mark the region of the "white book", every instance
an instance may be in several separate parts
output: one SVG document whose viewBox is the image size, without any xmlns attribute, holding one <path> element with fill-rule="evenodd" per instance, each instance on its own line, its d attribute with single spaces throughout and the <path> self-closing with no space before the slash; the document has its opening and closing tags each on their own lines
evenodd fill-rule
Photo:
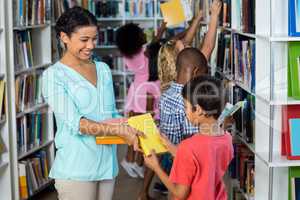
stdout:
<svg viewBox="0 0 300 200">
<path fill-rule="evenodd" d="M 234 105 L 230 104 L 232 103 L 227 102 L 224 109 L 223 110 L 217 121 L 219 122 L 217 123 L 221 125 L 224 122 L 225 118 L 231 116 L 238 110 L 244 106 L 246 101 L 240 101 L 238 102 Z"/>
</svg>

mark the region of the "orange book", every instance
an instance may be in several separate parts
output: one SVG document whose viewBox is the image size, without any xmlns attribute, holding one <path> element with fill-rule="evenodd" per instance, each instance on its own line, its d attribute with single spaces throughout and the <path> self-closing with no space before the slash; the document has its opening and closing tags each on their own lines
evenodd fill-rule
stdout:
<svg viewBox="0 0 300 200">
<path fill-rule="evenodd" d="M 123 138 L 122 138 L 118 136 L 97 136 L 96 139 L 96 144 L 100 145 L 107 144 L 126 144 L 126 143 Z"/>
<path fill-rule="evenodd" d="M 122 138 L 118 136 L 96 136 L 96 144 L 100 145 L 107 144 L 126 144 L 126 143 L 123 138 Z M 113 119 L 109 119 L 102 121 L 102 123 L 113 124 L 118 124 L 127 123 L 127 118 L 117 118 Z"/>
</svg>

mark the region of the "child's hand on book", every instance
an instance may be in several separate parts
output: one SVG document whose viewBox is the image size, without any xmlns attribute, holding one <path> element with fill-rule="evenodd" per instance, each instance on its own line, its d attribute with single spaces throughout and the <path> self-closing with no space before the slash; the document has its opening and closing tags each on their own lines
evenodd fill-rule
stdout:
<svg viewBox="0 0 300 200">
<path fill-rule="evenodd" d="M 155 171 L 160 168 L 160 165 L 158 159 L 154 150 L 152 150 L 151 153 L 152 154 L 148 156 L 144 156 L 144 161 L 145 165 L 154 171 Z"/>
<path fill-rule="evenodd" d="M 139 141 L 138 137 L 145 137 L 143 133 L 127 125 L 123 125 L 122 128 L 122 132 L 124 132 L 120 135 L 125 141 L 128 145 L 132 145 L 134 149 L 134 151 L 141 151 L 140 147 L 139 146 Z"/>
<path fill-rule="evenodd" d="M 177 148 L 176 144 L 175 146 L 172 142 L 171 143 L 167 136 L 161 133 L 160 136 L 161 139 L 163 143 L 168 150 L 172 155 L 173 156 L 177 155 L 176 154 Z"/>
<path fill-rule="evenodd" d="M 227 130 L 233 129 L 232 128 L 232 126 L 234 122 L 234 118 L 231 116 L 225 118 L 222 128 L 226 131 Z"/>
</svg>

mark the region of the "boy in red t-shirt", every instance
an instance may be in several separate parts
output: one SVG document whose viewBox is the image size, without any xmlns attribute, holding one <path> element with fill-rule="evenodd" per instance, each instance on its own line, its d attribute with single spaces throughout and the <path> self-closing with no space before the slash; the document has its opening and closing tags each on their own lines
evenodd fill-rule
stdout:
<svg viewBox="0 0 300 200">
<path fill-rule="evenodd" d="M 200 132 L 189 138 L 181 142 L 178 147 L 173 146 L 165 137 L 163 140 L 170 151 L 175 157 L 171 172 L 170 177 L 162 170 L 156 156 L 154 151 L 151 156 L 145 157 L 145 164 L 155 171 L 155 172 L 168 189 L 174 199 L 201 200 L 227 200 L 227 193 L 223 181 L 223 177 L 233 156 L 232 138 L 230 134 L 225 132 L 217 123 L 217 119 L 220 114 L 221 110 L 222 95 L 221 82 L 210 76 L 200 76 L 189 82 L 185 85 L 182 93 L 185 103 L 185 110 L 188 120 L 194 125 L 199 127 Z"/>
</svg>

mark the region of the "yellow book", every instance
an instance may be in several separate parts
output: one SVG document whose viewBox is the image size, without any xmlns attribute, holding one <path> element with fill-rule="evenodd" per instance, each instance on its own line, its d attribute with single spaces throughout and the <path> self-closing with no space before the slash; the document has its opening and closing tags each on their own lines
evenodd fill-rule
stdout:
<svg viewBox="0 0 300 200">
<path fill-rule="evenodd" d="M 26 177 L 26 163 L 18 163 L 19 173 L 19 182 L 20 194 L 20 198 L 23 199 L 27 199 L 28 197 L 28 189 Z"/>
<path fill-rule="evenodd" d="M 139 137 L 141 147 L 144 152 L 145 155 L 147 156 L 151 154 L 151 150 L 153 149 L 157 154 L 167 152 L 166 148 L 163 144 L 160 138 L 159 132 L 152 117 L 150 113 L 146 114 L 130 117 L 128 120 L 129 127 L 130 126 L 144 133 L 146 137 Z"/>
<path fill-rule="evenodd" d="M 1 117 L 2 113 L 3 106 L 5 99 L 5 82 L 6 81 L 2 80 L 0 82 L 0 120 L 2 116 Z"/>
<path fill-rule="evenodd" d="M 167 23 L 167 27 L 178 25 L 183 23 L 186 19 L 183 6 L 182 5 L 181 0 L 171 0 L 167 2 L 160 4 L 160 8 L 165 22 Z"/>
</svg>

